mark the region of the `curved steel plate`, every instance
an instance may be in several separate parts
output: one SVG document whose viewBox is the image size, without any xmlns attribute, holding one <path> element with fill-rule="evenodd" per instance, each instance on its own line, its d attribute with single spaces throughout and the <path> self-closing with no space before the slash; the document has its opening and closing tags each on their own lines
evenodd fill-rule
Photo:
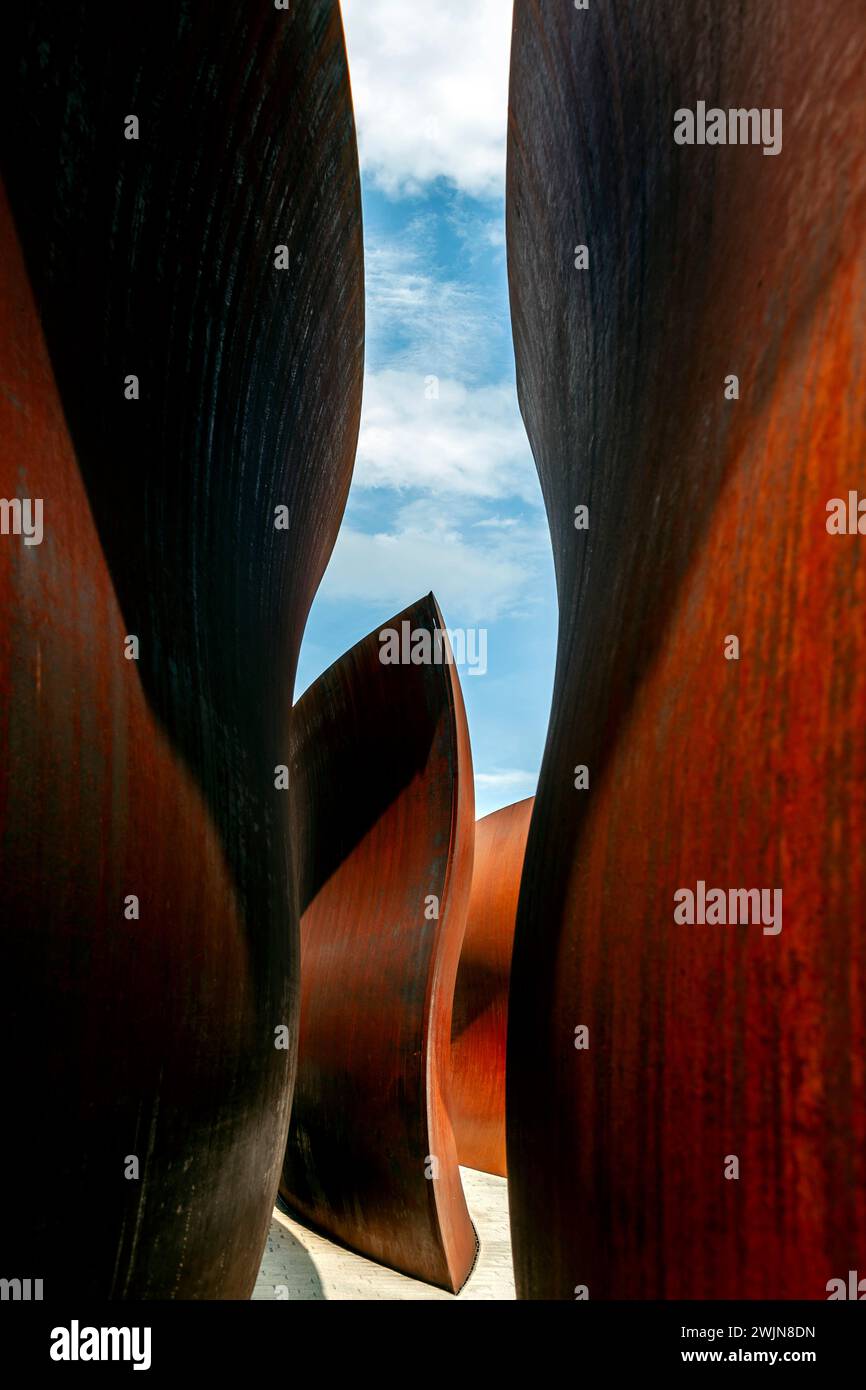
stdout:
<svg viewBox="0 0 866 1390">
<path fill-rule="evenodd" d="M 298 1079 L 280 1195 L 301 1218 L 357 1251 L 414 1277 L 456 1291 L 471 1271 L 476 1245 L 462 1190 L 445 1094 L 454 983 L 465 923 L 472 868 L 474 803 L 470 749 L 460 688 L 454 664 L 383 664 L 380 631 L 432 634 L 444 624 L 431 594 L 358 643 L 310 687 L 293 710 L 293 844 L 300 897 L 302 994 Z"/>
<path fill-rule="evenodd" d="M 474 865 L 468 914 L 455 991 L 452 1021 L 449 1104 L 460 1164 L 502 1176 L 506 1175 L 505 1102 L 505 1066 L 508 996 L 512 945 L 524 855 L 534 797 L 498 810 L 476 822 Z"/>
<path fill-rule="evenodd" d="M 507 1110 L 510 1204 L 519 1297 L 570 1299 L 587 1288 L 590 1298 L 826 1298 L 826 1282 L 857 1266 L 866 1245 L 866 930 L 863 849 L 866 826 L 866 553 L 862 537 L 827 534 L 827 500 L 866 490 L 866 257 L 866 160 L 862 143 L 834 134 L 862 128 L 866 9 L 830 0 L 817 27 L 807 0 L 737 5 L 593 2 L 587 11 L 516 0 L 511 82 L 506 228 L 519 394 L 550 517 L 560 608 L 559 647 L 550 728 L 526 855 L 509 1000 Z M 783 111 L 783 149 L 674 143 L 674 112 L 702 99 L 712 108 Z M 783 890 L 783 929 L 676 923 L 674 893 L 709 888 Z M 589 767 L 590 790 L 575 789 L 575 765 Z M 739 376 L 739 399 L 725 398 L 728 375 Z M 589 269 L 575 268 L 578 245 L 588 246 Z M 589 1048 L 574 1048 L 580 1026 L 589 1028 Z"/>
<path fill-rule="evenodd" d="M 20 264 L 9 273 L 7 306 L 14 402 L 6 405 L 5 494 L 44 497 L 46 538 L 37 548 L 3 536 L 3 824 L 0 914 L 8 927 L 4 1011 L 5 1055 L 20 1058 L 6 1094 L 17 1142 L 4 1149 L 0 1181 L 15 1200 L 3 1243 L 10 1272 L 38 1270 L 48 1296 L 247 1297 L 254 1283 L 285 1144 L 295 1052 L 274 1047 L 277 1026 L 296 1036 L 297 950 L 287 858 L 288 793 L 276 788 L 274 767 L 288 762 L 288 703 L 306 612 L 334 541 L 348 488 L 358 424 L 364 348 L 359 178 L 339 5 L 319 0 L 281 12 L 270 5 L 216 9 L 203 1 L 149 9 L 143 18 L 76 2 L 57 6 L 38 1 L 10 15 L 5 58 L 10 111 L 4 161 L 10 197 L 61 402 L 54 399 Z M 124 919 L 125 896 L 140 897 L 140 920 Z M 138 661 L 124 660 L 125 633 L 140 642 Z M 126 113 L 139 117 L 139 140 L 125 139 Z M 288 244 L 289 269 L 276 269 L 275 245 Z M 140 1178 L 125 1178 L 125 1155 L 138 1156 Z M 126 399 L 127 375 L 138 376 L 139 399 Z M 58 1232 L 51 1195 L 64 1204 Z M 60 425 L 62 406 L 76 460 Z M 274 525 L 284 505 L 289 528 Z"/>
</svg>

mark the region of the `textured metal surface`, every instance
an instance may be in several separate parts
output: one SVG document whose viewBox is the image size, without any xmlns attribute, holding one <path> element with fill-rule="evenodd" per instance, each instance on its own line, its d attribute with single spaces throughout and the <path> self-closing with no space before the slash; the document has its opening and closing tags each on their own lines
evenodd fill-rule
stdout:
<svg viewBox="0 0 866 1390">
<path fill-rule="evenodd" d="M 508 1171 L 518 1294 L 524 1298 L 621 1297 L 826 1297 L 826 1282 L 861 1264 L 866 1243 L 866 925 L 864 855 L 866 804 L 866 538 L 827 534 L 827 500 L 866 488 L 863 84 L 866 9 L 842 0 L 822 6 L 820 26 L 806 0 L 628 4 L 594 0 L 588 11 L 517 0 L 512 56 L 507 202 L 508 257 L 520 400 L 545 494 L 557 569 L 560 633 L 552 717 L 529 840 L 515 940 L 508 1042 Z M 675 146 L 672 113 L 701 99 L 715 106 L 784 109 L 783 152 L 766 158 L 758 147 Z M 700 880 L 727 887 L 783 888 L 783 930 L 674 924 L 674 891 Z M 740 400 L 723 399 L 726 374 L 740 375 Z M 740 636 L 740 661 L 723 659 L 726 635 Z M 590 790 L 574 789 L 575 765 L 589 765 Z M 589 246 L 590 270 L 575 270 L 573 247 Z M 574 507 L 590 506 L 589 531 L 574 529 Z M 590 1027 L 589 1051 L 572 1046 L 577 1026 Z M 740 1179 L 724 1179 L 727 1155 L 739 1157 Z"/>
<path fill-rule="evenodd" d="M 4 162 L 10 198 L 60 397 L 54 398 L 20 267 L 10 269 L 3 324 L 7 338 L 3 496 L 44 496 L 46 539 L 38 549 L 3 536 L 1 915 L 4 928 L 4 1057 L 15 1060 L 5 1095 L 16 1143 L 3 1147 L 2 1188 L 16 1198 L 5 1223 L 4 1256 L 11 1272 L 38 1270 L 49 1298 L 76 1289 L 94 1297 L 247 1297 L 254 1283 L 285 1145 L 297 1023 L 297 946 L 288 857 L 288 793 L 275 789 L 274 766 L 288 762 L 288 709 L 303 624 L 342 516 L 357 434 L 363 351 L 362 253 L 357 158 L 339 5 L 315 0 L 287 15 L 269 6 L 218 8 L 196 1 L 137 16 L 82 4 L 25 6 L 10 20 L 6 52 L 9 107 Z M 122 634 L 139 636 L 140 661 L 124 660 Z M 124 1180 L 124 1155 L 139 1155 L 141 1181 Z M 140 895 L 140 921 L 124 920 L 124 896 Z M 63 1229 L 48 1228 L 51 1196 L 63 1204 Z M 139 375 L 141 400 L 124 399 L 124 377 Z M 139 141 L 123 139 L 127 112 L 140 118 Z M 289 245 L 290 269 L 274 269 L 274 245 Z M 276 506 L 289 506 L 290 530 L 274 529 Z M 274 1047 L 278 1025 L 289 1026 L 289 1048 Z"/>
<path fill-rule="evenodd" d="M 460 1164 L 502 1176 L 506 1175 L 505 1099 L 505 1064 L 509 984 L 512 944 L 525 849 L 534 799 L 530 798 L 498 810 L 476 822 L 473 876 L 465 931 L 455 990 L 452 1020 L 449 1105 Z"/>
<path fill-rule="evenodd" d="M 311 686 L 294 709 L 292 730 L 293 846 L 300 899 L 302 999 L 297 1086 L 280 1194 L 299 1217 L 362 1254 L 429 1283 L 457 1291 L 469 1274 L 476 1242 L 465 1204 L 445 1096 L 453 993 L 471 882 L 474 814 L 471 756 L 459 682 L 453 664 L 382 664 L 379 628 L 350 650 Z M 414 632 L 444 627 L 432 594 L 383 625 L 398 632 L 406 621 Z"/>
</svg>

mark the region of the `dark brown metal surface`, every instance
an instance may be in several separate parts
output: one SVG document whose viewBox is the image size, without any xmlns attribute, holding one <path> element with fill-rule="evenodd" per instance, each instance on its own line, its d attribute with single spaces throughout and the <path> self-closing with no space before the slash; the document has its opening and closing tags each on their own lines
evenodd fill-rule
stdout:
<svg viewBox="0 0 866 1390">
<path fill-rule="evenodd" d="M 460 1164 L 503 1176 L 506 1175 L 505 1094 L 505 1069 L 508 995 L 512 945 L 524 855 L 534 798 L 530 798 L 498 810 L 476 822 L 473 877 L 467 920 L 455 991 L 452 1021 L 449 1105 Z"/>
<path fill-rule="evenodd" d="M 459 682 L 453 664 L 382 664 L 382 627 L 360 642 L 315 682 L 294 708 L 292 730 L 293 844 L 300 901 L 302 994 L 298 1078 L 280 1196 L 301 1218 L 361 1253 L 419 1279 L 456 1292 L 469 1275 L 476 1246 L 462 1190 L 445 1094 L 454 985 L 472 874 L 474 800 L 470 749 Z M 387 623 L 387 629 L 431 632 L 444 624 L 432 594 Z"/>
<path fill-rule="evenodd" d="M 828 500 L 866 491 L 866 330 L 864 98 L 866 8 L 837 0 L 816 9 L 803 0 L 592 2 L 588 10 L 516 0 L 512 57 L 507 202 L 508 255 L 519 394 L 550 517 L 561 612 L 552 719 L 528 844 L 516 933 L 509 1010 L 507 1105 L 509 1188 L 518 1294 L 525 1298 L 668 1298 L 827 1298 L 827 1282 L 861 1265 L 866 1242 L 866 923 L 864 861 L 866 830 L 866 537 L 827 534 Z M 782 152 L 765 157 L 760 146 L 677 146 L 673 112 L 701 100 L 718 107 L 783 109 Z M 675 891 L 706 886 L 783 890 L 783 930 L 674 922 Z M 740 399 L 725 400 L 725 376 L 739 375 Z M 574 767 L 589 766 L 589 790 L 575 789 Z M 724 659 L 727 636 L 739 636 L 740 660 Z M 589 269 L 575 269 L 575 245 L 589 247 Z M 574 529 L 577 506 L 589 506 L 589 530 Z M 577 1027 L 589 1028 L 589 1049 L 573 1047 Z"/>
<path fill-rule="evenodd" d="M 335 0 L 312 0 L 286 14 L 270 5 L 223 7 L 196 1 L 135 14 L 78 3 L 21 6 L 7 26 L 5 95 L 11 100 L 4 156 L 10 199 L 56 381 L 56 393 L 9 221 L 4 224 L 3 497 L 44 497 L 45 541 L 37 548 L 0 536 L 0 918 L 3 928 L 4 1106 L 14 1141 L 4 1145 L 0 1184 L 9 1201 L 3 1239 L 4 1274 L 41 1276 L 46 1297 L 246 1298 L 256 1276 L 285 1147 L 297 1028 L 297 946 L 288 854 L 288 793 L 275 788 L 275 766 L 289 762 L 287 712 L 305 617 L 340 524 L 357 436 L 363 351 L 362 256 L 357 158 L 340 14 Z M 138 635 L 139 661 L 124 660 L 124 634 Z M 138 114 L 140 140 L 124 139 L 125 114 Z M 128 373 L 140 377 L 140 400 L 123 397 Z M 289 246 L 289 270 L 275 269 L 275 245 Z M 124 899 L 139 896 L 140 920 L 125 919 Z M 275 529 L 275 507 L 289 507 L 289 530 Z M 126 1155 L 138 1156 L 140 1178 L 125 1178 Z M 287 1025 L 288 1048 L 275 1047 L 278 1026 Z"/>
</svg>

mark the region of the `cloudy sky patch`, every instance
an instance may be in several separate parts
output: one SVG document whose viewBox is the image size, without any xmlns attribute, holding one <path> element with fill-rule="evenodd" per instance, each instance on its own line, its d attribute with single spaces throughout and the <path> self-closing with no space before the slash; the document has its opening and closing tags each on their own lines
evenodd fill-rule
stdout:
<svg viewBox="0 0 866 1390">
<path fill-rule="evenodd" d="M 552 559 L 538 481 L 516 400 L 504 246 L 504 178 L 511 6 L 508 0 L 412 0 L 342 0 L 359 142 L 364 210 L 367 332 L 364 401 L 356 467 L 343 526 L 313 609 L 303 643 L 296 695 L 359 639 L 432 589 L 449 628 L 485 627 L 487 634 L 487 672 L 474 678 L 460 671 L 475 762 L 477 815 L 532 794 L 545 738 L 553 671 L 556 625 Z"/>
</svg>

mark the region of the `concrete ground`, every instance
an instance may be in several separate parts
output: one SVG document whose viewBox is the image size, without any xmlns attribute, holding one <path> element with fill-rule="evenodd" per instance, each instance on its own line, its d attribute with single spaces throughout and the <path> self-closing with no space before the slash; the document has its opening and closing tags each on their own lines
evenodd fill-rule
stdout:
<svg viewBox="0 0 866 1390">
<path fill-rule="evenodd" d="M 253 1295 L 254 1300 L 442 1300 L 446 1301 L 513 1300 L 515 1295 L 511 1255 L 506 1179 L 464 1168 L 461 1172 L 468 1207 L 480 1241 L 480 1252 L 474 1271 L 458 1297 L 400 1274 L 331 1243 L 328 1239 L 312 1232 L 293 1219 L 275 1209 L 261 1268 Z"/>
</svg>

